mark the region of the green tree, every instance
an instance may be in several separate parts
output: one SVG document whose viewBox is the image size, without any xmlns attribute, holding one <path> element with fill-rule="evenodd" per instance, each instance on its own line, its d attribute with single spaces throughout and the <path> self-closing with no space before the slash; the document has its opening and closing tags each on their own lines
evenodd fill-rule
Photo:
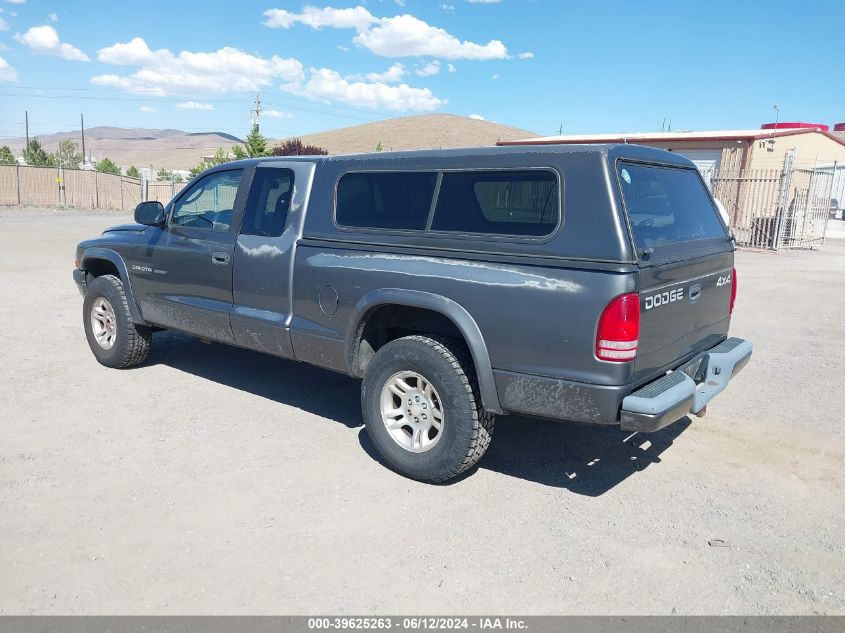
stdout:
<svg viewBox="0 0 845 633">
<path fill-rule="evenodd" d="M 258 124 L 254 124 L 244 143 L 243 150 L 248 158 L 268 156 L 265 137 L 260 133 Z M 236 158 L 238 155 L 238 151 L 233 148 Z"/>
<path fill-rule="evenodd" d="M 23 157 L 26 164 L 34 166 L 53 166 L 53 157 L 45 151 L 40 143 L 37 139 L 32 139 L 23 151 Z"/>
<path fill-rule="evenodd" d="M 382 152 L 384 149 L 383 143 L 380 141 L 378 141 L 375 148 L 375 152 Z"/>
<path fill-rule="evenodd" d="M 95 170 L 102 173 L 107 173 L 111 174 L 120 175 L 121 173 L 120 167 L 107 157 L 105 157 L 101 160 L 95 164 Z"/>
<path fill-rule="evenodd" d="M 158 181 L 173 181 L 173 172 L 162 168 L 157 172 L 156 179 Z"/>
<path fill-rule="evenodd" d="M 240 145 L 232 146 L 232 153 L 235 160 L 245 159 L 249 157 L 249 155 L 244 147 Z"/>
<path fill-rule="evenodd" d="M 84 159 L 79 149 L 79 145 L 71 140 L 65 140 L 60 142 L 57 150 L 53 155 L 53 160 L 56 165 L 71 169 L 79 169 Z"/>
<path fill-rule="evenodd" d="M 134 178 L 140 179 L 141 177 L 140 171 L 134 165 L 130 165 L 130 166 L 126 171 L 126 176 Z"/>
<path fill-rule="evenodd" d="M 211 164 L 215 166 L 229 162 L 231 158 L 228 151 L 221 147 L 219 147 L 215 152 L 211 160 Z"/>
<path fill-rule="evenodd" d="M 202 162 L 193 167 L 189 171 L 191 179 L 210 167 L 219 165 L 230 161 L 231 159 L 228 151 L 221 147 L 219 147 L 213 156 L 204 158 Z M 240 157 L 245 157 L 245 153 L 244 155 Z M 176 182 L 182 182 L 180 180 Z"/>
<path fill-rule="evenodd" d="M 17 162 L 13 153 L 9 147 L 4 145 L 5 146 L 0 147 L 0 164 L 16 164 Z"/>
</svg>

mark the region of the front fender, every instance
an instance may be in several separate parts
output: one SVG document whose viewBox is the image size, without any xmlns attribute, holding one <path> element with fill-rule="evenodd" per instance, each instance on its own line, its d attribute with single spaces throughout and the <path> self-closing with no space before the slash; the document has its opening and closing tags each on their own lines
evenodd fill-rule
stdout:
<svg viewBox="0 0 845 633">
<path fill-rule="evenodd" d="M 116 268 L 124 288 L 131 317 L 133 322 L 139 324 L 145 324 L 145 323 L 135 300 L 131 285 L 131 282 L 127 266 L 120 254 L 113 250 L 100 247 L 92 247 L 86 249 L 80 261 L 79 265 L 81 269 L 87 270 L 92 261 L 99 260 L 106 260 L 112 263 Z"/>
<path fill-rule="evenodd" d="M 421 308 L 437 312 L 450 319 L 463 335 L 468 347 L 474 363 L 483 407 L 488 411 L 499 414 L 503 413 L 498 397 L 491 363 L 486 344 L 476 322 L 464 307 L 445 296 L 414 290 L 388 288 L 370 291 L 357 302 L 350 319 L 350 326 L 347 331 L 345 350 L 348 367 L 355 373 L 354 362 L 357 341 L 368 313 L 375 308 L 384 305 L 398 305 Z"/>
</svg>

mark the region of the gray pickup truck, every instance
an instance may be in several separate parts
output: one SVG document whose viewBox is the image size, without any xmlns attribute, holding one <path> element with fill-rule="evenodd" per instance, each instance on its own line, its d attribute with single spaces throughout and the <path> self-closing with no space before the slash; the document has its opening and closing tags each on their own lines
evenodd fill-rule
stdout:
<svg viewBox="0 0 845 633">
<path fill-rule="evenodd" d="M 167 329 L 302 361 L 362 378 L 361 403 L 368 435 L 387 465 L 404 475 L 431 482 L 445 481 L 474 466 L 490 444 L 496 414 L 517 413 L 650 432 L 692 414 L 703 415 L 706 406 L 750 360 L 752 344 L 727 335 L 737 287 L 732 240 L 694 164 L 677 154 L 631 145 L 512 147 L 339 156 L 251 159 L 220 165 L 197 176 L 165 207 L 156 201 L 139 204 L 133 224 L 117 226 L 78 246 L 74 278 L 84 297 L 83 322 L 90 349 L 101 364 L 122 369 L 145 362 L 154 332 Z"/>
</svg>

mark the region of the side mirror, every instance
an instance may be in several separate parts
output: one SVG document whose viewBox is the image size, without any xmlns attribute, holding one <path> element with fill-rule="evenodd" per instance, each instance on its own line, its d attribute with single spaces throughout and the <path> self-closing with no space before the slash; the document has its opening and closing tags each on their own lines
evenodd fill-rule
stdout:
<svg viewBox="0 0 845 633">
<path fill-rule="evenodd" d="M 134 212 L 134 218 L 137 223 L 149 226 L 163 226 L 165 219 L 165 215 L 164 208 L 161 202 L 157 201 L 144 201 L 137 205 Z"/>
</svg>

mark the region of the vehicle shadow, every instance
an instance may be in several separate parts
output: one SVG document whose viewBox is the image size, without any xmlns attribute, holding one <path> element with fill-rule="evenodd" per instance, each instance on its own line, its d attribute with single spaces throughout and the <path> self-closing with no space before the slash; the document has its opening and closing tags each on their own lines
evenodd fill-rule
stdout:
<svg viewBox="0 0 845 633">
<path fill-rule="evenodd" d="M 615 427 L 597 426 L 516 416 L 501 416 L 497 419 L 493 442 L 477 467 L 553 487 L 564 488 L 576 494 L 594 497 L 602 495 L 629 477 L 660 461 L 660 456 L 691 423 L 688 416 L 656 433 L 646 434 L 624 432 Z M 372 458 L 382 462 L 363 429 L 359 434 L 359 443 Z M 474 468 L 445 484 L 452 485 L 472 475 Z"/>
<path fill-rule="evenodd" d="M 168 331 L 156 333 L 146 365 L 161 364 L 233 388 L 297 408 L 338 422 L 350 428 L 362 426 L 360 403 L 360 382 L 345 375 L 303 363 L 284 359 L 258 352 L 217 343 L 205 344 L 195 337 Z"/>
<path fill-rule="evenodd" d="M 660 456 L 692 422 L 687 417 L 655 433 L 646 434 L 621 431 L 618 427 L 597 426 L 515 416 L 505 416 L 497 420 L 494 439 L 479 467 L 555 487 L 560 487 L 585 496 L 600 496 L 629 477 L 661 461 Z"/>
<path fill-rule="evenodd" d="M 603 427 L 516 416 L 500 416 L 497 420 L 493 442 L 478 467 L 588 496 L 599 496 L 648 466 L 660 462 L 660 456 L 691 423 L 688 417 L 652 434 L 632 434 L 613 427 Z M 173 332 L 162 332 L 155 335 L 156 340 L 146 364 L 162 364 L 214 382 L 300 409 L 354 428 L 362 426 L 360 407 L 360 382 L 345 375 L 309 365 L 223 344 L 205 344 L 193 337 Z M 363 427 L 358 435 L 360 445 L 372 459 L 381 462 Z M 455 485 L 476 470 L 471 469 L 468 473 L 449 482 Z"/>
</svg>

